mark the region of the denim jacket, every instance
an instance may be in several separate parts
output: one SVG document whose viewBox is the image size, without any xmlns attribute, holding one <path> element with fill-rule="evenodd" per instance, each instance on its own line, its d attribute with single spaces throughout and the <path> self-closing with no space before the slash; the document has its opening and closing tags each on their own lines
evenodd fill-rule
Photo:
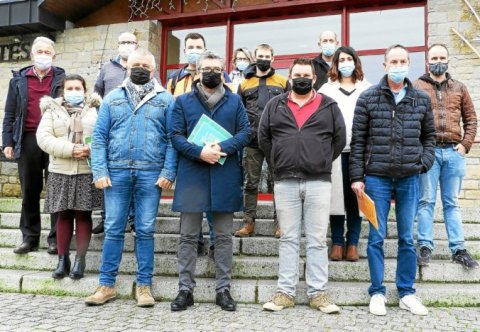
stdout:
<svg viewBox="0 0 480 332">
<path fill-rule="evenodd" d="M 102 177 L 109 176 L 109 169 L 125 169 L 156 170 L 160 172 L 159 177 L 163 177 L 171 181 L 175 180 L 177 165 L 177 151 L 172 147 L 170 132 L 171 115 L 174 105 L 174 99 L 165 89 L 156 82 L 154 90 L 146 96 L 135 108 L 129 99 L 124 82 L 122 86 L 113 90 L 105 98 L 100 108 L 96 125 L 93 133 L 91 153 L 93 177 L 95 181 Z"/>
</svg>

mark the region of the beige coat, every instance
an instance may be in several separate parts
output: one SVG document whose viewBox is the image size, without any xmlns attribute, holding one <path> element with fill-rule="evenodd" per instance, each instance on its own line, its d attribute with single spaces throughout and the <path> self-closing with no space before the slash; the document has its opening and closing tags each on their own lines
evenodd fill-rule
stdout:
<svg viewBox="0 0 480 332">
<path fill-rule="evenodd" d="M 41 149 L 50 155 L 49 172 L 68 175 L 85 174 L 90 174 L 91 170 L 86 160 L 77 160 L 72 157 L 74 143 L 70 142 L 68 138 L 68 130 L 70 123 L 70 116 L 65 108 L 62 106 L 63 98 L 54 99 L 48 96 L 44 96 L 40 102 L 40 108 L 42 113 L 42 117 L 36 135 L 38 144 Z M 94 93 L 86 101 L 81 116 L 83 128 L 83 136 L 91 136 L 97 119 L 97 107 L 101 104 L 101 99 L 99 95 Z"/>
</svg>

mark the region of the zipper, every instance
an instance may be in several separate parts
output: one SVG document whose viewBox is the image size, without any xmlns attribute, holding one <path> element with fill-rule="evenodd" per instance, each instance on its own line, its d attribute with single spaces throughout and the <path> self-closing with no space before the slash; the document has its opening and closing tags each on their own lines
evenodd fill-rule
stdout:
<svg viewBox="0 0 480 332">
<path fill-rule="evenodd" d="M 436 86 L 436 95 L 438 103 L 439 111 L 440 109 L 441 124 L 440 129 L 441 127 L 441 143 L 445 142 L 444 141 L 444 135 L 446 124 L 445 116 L 445 112 L 443 104 L 442 94 L 441 91 L 441 87 L 439 90 Z"/>
</svg>

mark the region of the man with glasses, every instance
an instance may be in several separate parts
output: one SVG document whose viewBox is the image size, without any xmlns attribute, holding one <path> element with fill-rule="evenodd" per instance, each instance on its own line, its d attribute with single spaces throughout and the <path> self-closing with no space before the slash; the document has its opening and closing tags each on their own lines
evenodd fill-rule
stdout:
<svg viewBox="0 0 480 332">
<path fill-rule="evenodd" d="M 118 53 L 117 57 L 104 64 L 103 65 L 97 78 L 94 88 L 95 91 L 103 98 L 112 90 L 120 86 L 127 76 L 127 62 L 131 53 L 138 48 L 137 39 L 135 35 L 129 32 L 124 32 L 118 36 Z M 102 220 L 92 231 L 93 234 L 100 234 L 104 232 L 104 222 L 105 216 L 103 211 L 102 214 Z M 129 214 L 128 223 L 132 231 L 135 229 L 134 224 L 134 216 L 133 205 Z"/>
<path fill-rule="evenodd" d="M 429 73 L 422 76 L 414 82 L 414 86 L 426 92 L 430 97 L 435 118 L 436 134 L 435 161 L 432 168 L 426 173 L 420 176 L 420 184 L 421 196 L 417 213 L 418 229 L 417 241 L 420 248 L 417 260 L 419 266 L 425 266 L 429 264 L 434 247 L 433 238 L 434 210 L 438 183 L 440 183 L 440 188 L 444 219 L 453 261 L 460 264 L 467 270 L 477 268 L 478 264 L 466 250 L 458 198 L 465 173 L 465 156 L 469 151 L 475 139 L 477 128 L 477 119 L 473 103 L 466 86 L 462 83 L 452 78 L 448 72 L 449 52 L 444 44 L 434 44 L 429 48 L 427 65 L 429 69 Z"/>
<path fill-rule="evenodd" d="M 198 234 L 202 226 L 203 212 L 208 211 L 212 213 L 215 238 L 216 302 L 223 310 L 236 311 L 236 304 L 230 293 L 233 256 L 233 243 L 231 234 L 233 226 L 233 212 L 243 211 L 242 192 L 242 175 L 239 153 L 248 143 L 250 138 L 250 129 L 245 109 L 239 96 L 231 91 L 222 81 L 225 65 L 224 60 L 213 52 L 205 51 L 197 61 L 197 70 L 200 78 L 192 87 L 192 92 L 177 97 L 172 117 L 172 129 L 171 133 L 173 145 L 178 152 L 178 173 L 173 203 L 173 211 L 181 212 L 180 221 L 180 239 L 178 253 L 179 293 L 171 305 L 171 311 L 181 311 L 194 304 L 193 292 L 196 284 L 194 279 L 196 264 Z M 232 137 L 223 141 L 205 141 L 202 146 L 189 142 L 189 137 L 202 116 L 208 117 L 230 133 Z M 223 166 L 218 160 L 226 156 Z"/>
<path fill-rule="evenodd" d="M 254 235 L 257 204 L 258 187 L 262 170 L 262 166 L 265 159 L 264 153 L 259 149 L 257 133 L 260 120 L 263 110 L 270 99 L 287 91 L 289 87 L 287 78 L 275 72 L 272 66 L 274 59 L 274 52 L 272 47 L 267 44 L 259 44 L 254 51 L 255 64 L 248 67 L 244 72 L 245 79 L 240 85 L 238 92 L 246 108 L 252 131 L 252 136 L 248 146 L 244 149 L 243 162 L 245 177 L 244 202 L 245 202 L 244 221 L 242 228 L 235 232 L 235 237 L 248 237 Z M 280 232 L 275 212 L 274 213 L 274 221 L 275 227 L 274 234 L 276 238 L 280 237 Z M 268 186 L 273 188 L 273 183 Z"/>
</svg>

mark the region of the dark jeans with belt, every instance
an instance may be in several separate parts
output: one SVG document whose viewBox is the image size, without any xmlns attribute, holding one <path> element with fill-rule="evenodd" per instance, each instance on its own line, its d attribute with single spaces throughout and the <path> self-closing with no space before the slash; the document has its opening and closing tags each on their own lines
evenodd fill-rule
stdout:
<svg viewBox="0 0 480 332">
<path fill-rule="evenodd" d="M 18 169 L 23 199 L 20 220 L 20 229 L 22 232 L 24 242 L 34 245 L 38 245 L 41 232 L 40 195 L 43 189 L 43 176 L 46 180 L 48 176 L 48 171 L 49 155 L 42 151 L 38 146 L 35 133 L 25 133 L 23 138 L 21 154 L 18 160 Z M 56 225 L 57 213 L 51 214 L 51 228 L 47 239 L 48 243 L 56 243 Z"/>
<path fill-rule="evenodd" d="M 344 202 L 347 218 L 347 232 L 346 234 L 347 244 L 357 246 L 360 237 L 362 217 L 359 214 L 358 202 L 355 194 L 351 188 L 349 172 L 349 160 L 350 152 L 341 154 L 342 171 L 343 179 L 343 186 Z M 345 219 L 345 215 L 330 215 L 331 235 L 333 245 L 339 245 L 343 246 L 345 241 L 344 239 Z"/>
</svg>

